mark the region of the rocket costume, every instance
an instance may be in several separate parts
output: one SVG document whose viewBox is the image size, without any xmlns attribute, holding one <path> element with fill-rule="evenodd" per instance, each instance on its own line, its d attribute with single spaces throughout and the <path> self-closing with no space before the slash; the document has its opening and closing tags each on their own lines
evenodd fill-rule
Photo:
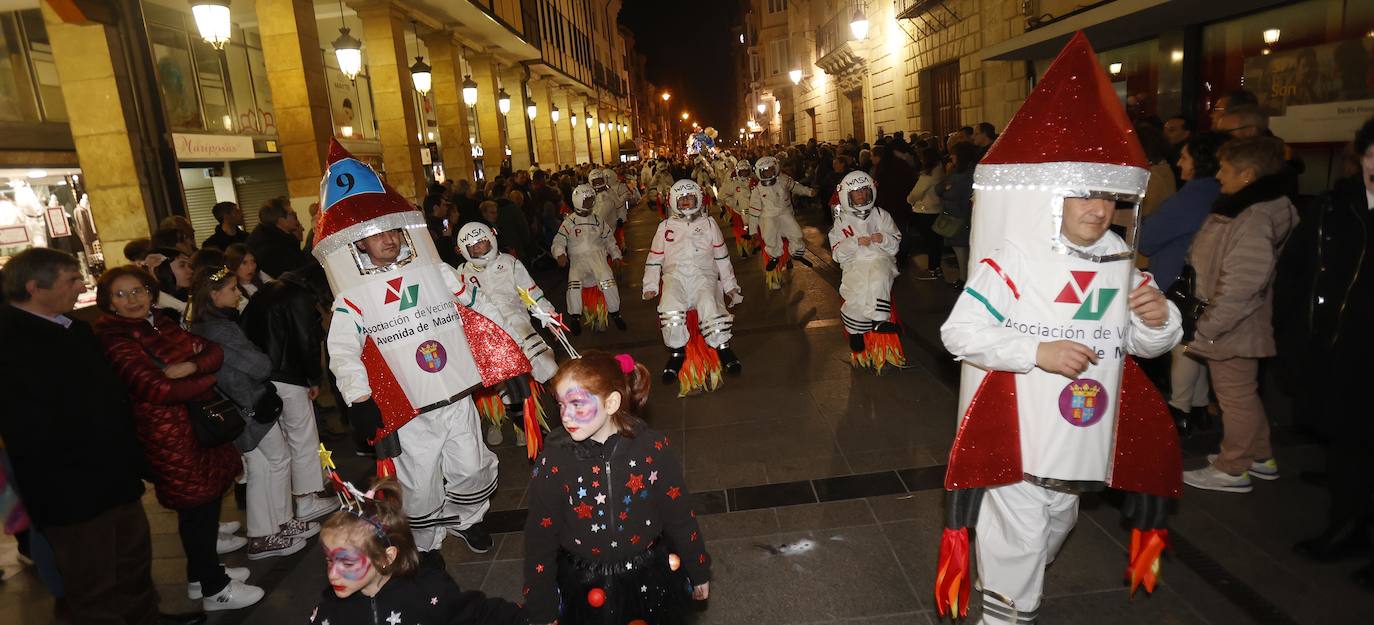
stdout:
<svg viewBox="0 0 1374 625">
<path fill-rule="evenodd" d="M 901 235 L 890 215 L 880 207 L 876 207 L 876 185 L 866 172 L 856 171 L 845 175 L 838 188 L 840 207 L 829 235 L 832 257 L 843 269 L 839 291 L 842 298 L 841 315 L 845 329 L 849 336 L 853 364 L 872 367 L 880 373 L 885 365 L 904 366 L 905 360 L 890 299 L 893 281 L 898 273 L 895 256 L 901 242 Z"/>
<path fill-rule="evenodd" d="M 962 418 L 949 458 L 945 487 L 950 492 L 935 591 L 939 613 L 966 614 L 969 589 L 967 526 L 976 525 L 983 624 L 1033 623 L 1037 620 L 1046 569 L 1076 521 L 1079 493 L 1110 486 L 1127 492 L 1126 514 L 1133 524 L 1128 572 L 1132 593 L 1141 582 L 1152 592 L 1167 534 L 1164 524 L 1166 498 L 1180 496 L 1181 456 L 1168 407 L 1128 354 L 1149 358 L 1167 352 L 1181 337 L 1180 314 L 1170 302 L 1164 324 L 1152 328 L 1130 309 L 1129 293 L 1153 280 L 1134 268 L 1134 252 L 1122 237 L 1108 230 L 1091 245 L 1074 244 L 1065 233 L 1065 198 L 1115 199 L 1117 210 L 1136 210 L 1146 187 L 1149 165 L 1122 108 L 1084 35 L 1077 33 L 974 171 L 977 209 L 972 226 L 972 258 L 977 259 L 966 288 L 941 330 L 946 349 L 964 362 L 960 403 Z M 1037 350 L 1045 341 L 1074 341 L 1092 349 L 1097 357 L 1075 380 L 1037 368 Z"/>
<path fill-rule="evenodd" d="M 721 368 L 732 375 L 741 372 L 741 364 L 729 346 L 734 317 L 726 311 L 742 301 L 742 295 L 734 274 L 720 229 L 714 220 L 706 217 L 701 190 L 694 181 L 680 180 L 672 186 L 671 199 L 674 215 L 659 224 L 645 265 L 642 296 L 648 300 L 661 293 L 658 309 L 664 342 L 671 353 L 662 375 L 665 383 L 680 381 L 680 396 L 719 387 Z"/>
<path fill-rule="evenodd" d="M 475 292 L 475 297 L 487 301 L 492 312 L 490 317 L 518 343 L 532 366 L 528 397 L 514 407 L 514 416 L 523 416 L 522 422 L 516 426 L 517 444 L 526 444 L 531 459 L 537 455 L 542 434 L 547 425 L 540 401 L 543 386 L 556 371 L 555 353 L 534 328 L 530 320 L 532 310 L 542 311 L 540 317 L 551 321 L 557 317 L 557 312 L 531 277 L 521 261 L 497 250 L 497 239 L 493 230 L 485 224 L 474 222 L 462 226 L 457 237 L 458 250 L 467 261 L 456 270 L 462 283 Z M 517 399 L 502 389 L 496 392 L 478 393 L 478 411 L 496 426 L 495 435 L 488 434 L 488 444 L 500 445 L 500 425 L 506 418 L 505 405 L 514 404 Z M 526 440 L 525 434 L 534 434 Z"/>
<path fill-rule="evenodd" d="M 748 258 L 751 249 L 756 245 L 745 226 L 751 192 L 755 184 L 753 176 L 753 167 L 745 160 L 741 160 L 736 163 L 734 171 L 731 176 L 721 187 L 721 199 L 730 223 L 737 250 L 742 258 Z"/>
<path fill-rule="evenodd" d="M 761 233 L 764 240 L 766 281 L 770 290 L 781 289 L 780 261 L 790 254 L 789 260 L 796 260 L 807 266 L 812 264 L 804 258 L 805 246 L 803 236 L 793 212 L 792 195 L 814 197 L 815 190 L 800 184 L 790 177 L 780 172 L 777 158 L 766 156 L 759 159 L 755 166 L 759 183 L 751 192 L 748 207 L 749 229 L 750 233 Z"/>
<path fill-rule="evenodd" d="M 492 386 L 529 371 L 529 363 L 514 341 L 494 322 L 469 308 L 473 296 L 439 258 L 426 229 L 424 216 L 336 142 L 331 142 L 328 168 L 321 184 L 321 210 L 313 254 L 324 266 L 336 297 L 327 341 L 331 367 L 345 402 L 361 417 L 375 420 L 380 473 L 393 470 L 405 491 L 405 507 L 419 550 L 438 550 L 447 530 L 463 533 L 482 520 L 497 485 L 497 457 L 484 445 L 471 393 L 482 386 Z M 377 263 L 361 246 L 372 236 L 395 236 L 397 257 Z"/>
<path fill-rule="evenodd" d="M 599 196 L 590 185 L 582 184 L 573 190 L 573 212 L 565 217 L 551 245 L 551 252 L 555 258 L 566 256 L 569 269 L 566 306 L 571 318 L 567 322 L 574 335 L 579 334 L 584 308 L 589 316 L 590 328 L 599 331 L 606 329 L 608 315 L 622 331 L 627 327 L 620 313 L 620 297 L 607 257 L 620 261 L 621 254 L 612 237 L 612 227 L 594 215 L 594 204 Z"/>
</svg>

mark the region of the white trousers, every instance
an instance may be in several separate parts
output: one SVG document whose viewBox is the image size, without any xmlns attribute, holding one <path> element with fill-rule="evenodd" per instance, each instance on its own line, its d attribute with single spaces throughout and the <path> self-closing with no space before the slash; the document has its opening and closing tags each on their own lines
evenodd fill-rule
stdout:
<svg viewBox="0 0 1374 625">
<path fill-rule="evenodd" d="M 543 339 L 533 326 L 530 316 L 522 308 L 519 312 L 505 316 L 507 329 L 512 337 L 518 343 L 532 366 L 532 375 L 534 379 L 541 383 L 547 382 L 556 373 L 557 367 L 554 351 Z"/>
<path fill-rule="evenodd" d="M 292 481 L 292 455 L 279 424 L 274 424 L 255 448 L 243 454 L 247 479 L 246 519 L 248 538 L 258 538 L 274 535 L 280 531 L 280 526 L 293 518 L 291 485 Z"/>
<path fill-rule="evenodd" d="M 278 423 L 290 453 L 290 489 L 295 496 L 314 493 L 324 490 L 323 472 L 319 456 L 320 442 L 316 422 L 313 402 L 309 399 L 307 387 L 273 381 L 273 384 L 283 402 L 283 411 Z"/>
<path fill-rule="evenodd" d="M 896 274 L 895 262 L 889 257 L 857 259 L 849 261 L 843 270 L 839 293 L 843 300 L 841 308 L 842 319 L 847 331 L 852 334 L 861 334 L 871 330 L 875 323 L 889 320 L 891 314 L 890 293 L 893 280 Z"/>
<path fill-rule="evenodd" d="M 672 349 L 679 349 L 686 345 L 690 336 L 690 329 L 686 324 L 688 310 L 697 310 L 700 330 L 707 344 L 714 348 L 726 345 L 732 337 L 733 316 L 728 313 L 718 280 L 714 277 L 697 274 L 686 275 L 666 271 L 663 277 L 663 292 L 657 309 L 660 315 L 660 325 L 665 345 Z"/>
<path fill-rule="evenodd" d="M 484 444 L 477 410 L 471 398 L 467 397 L 450 405 L 420 414 L 398 430 L 402 452 L 395 460 L 397 477 L 403 488 L 404 506 L 418 550 L 425 551 L 439 549 L 448 528 L 463 529 L 481 521 L 489 507 L 489 500 L 497 487 L 497 457 Z"/>
<path fill-rule="evenodd" d="M 1187 413 L 1194 408 L 1208 406 L 1210 389 L 1207 365 L 1200 360 L 1187 356 L 1181 344 L 1171 350 L 1171 392 L 1170 405 Z"/>
<path fill-rule="evenodd" d="M 1007 625 L 1036 623 L 1042 597 L 1045 569 L 1054 559 L 1076 522 L 1079 499 L 1077 495 L 1057 492 L 1024 481 L 986 490 L 976 528 L 976 546 L 978 575 L 983 592 L 981 625 Z"/>
<path fill-rule="evenodd" d="M 566 298 L 566 308 L 570 314 L 580 315 L 583 309 L 581 294 L 583 286 L 596 286 L 600 288 L 605 298 L 608 313 L 614 313 L 620 310 L 620 298 L 613 274 L 605 258 L 595 259 L 582 259 L 570 260 L 570 267 Z"/>
<path fill-rule="evenodd" d="M 789 242 L 790 251 L 793 256 L 800 256 L 804 254 L 805 246 L 802 231 L 793 214 L 788 210 L 775 215 L 764 214 L 762 218 L 761 233 L 764 240 L 765 250 L 771 258 L 779 258 L 782 253 L 784 238 Z"/>
</svg>

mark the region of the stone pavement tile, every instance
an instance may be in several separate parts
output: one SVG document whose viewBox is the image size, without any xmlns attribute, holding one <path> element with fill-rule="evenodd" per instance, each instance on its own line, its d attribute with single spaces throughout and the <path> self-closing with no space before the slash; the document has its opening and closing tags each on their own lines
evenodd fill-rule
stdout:
<svg viewBox="0 0 1374 625">
<path fill-rule="evenodd" d="M 480 589 L 491 568 L 492 563 L 488 562 L 457 564 L 450 562 L 446 564 L 446 570 L 462 590 L 475 590 Z"/>
<path fill-rule="evenodd" d="M 877 521 L 884 523 L 905 520 L 921 520 L 924 525 L 942 527 L 944 511 L 944 493 L 941 489 L 908 494 L 866 498 L 866 500 Z"/>
<path fill-rule="evenodd" d="M 491 499 L 491 505 L 490 509 L 494 511 L 516 509 L 522 507 L 524 503 L 526 494 L 526 489 L 512 486 L 498 489 Z M 507 467 L 500 467 L 501 471 L 507 469 Z M 528 479 L 528 470 L 526 470 L 526 478 Z M 522 466 L 519 470 L 525 470 Z"/>
<path fill-rule="evenodd" d="M 842 619 L 835 622 L 844 625 L 934 625 L 933 614 L 929 612 L 905 612 L 905 613 L 885 615 L 852 619 Z"/>
<path fill-rule="evenodd" d="M 0 623 L 31 625 L 48 625 L 55 622 L 53 615 L 53 600 L 45 593 L 38 591 L 42 594 L 22 595 L 15 593 L 0 593 Z"/>
<path fill-rule="evenodd" d="M 822 502 L 837 501 L 896 494 L 904 494 L 908 491 L 895 471 L 891 470 L 862 474 L 821 478 L 811 480 L 818 500 Z"/>
<path fill-rule="evenodd" d="M 831 466 L 838 451 L 829 426 L 818 422 L 767 421 L 731 424 L 707 428 L 686 430 L 686 455 L 684 462 L 686 471 L 695 471 L 729 463 L 761 462 L 766 466 L 778 460 L 795 459 L 816 459 L 818 465 Z M 763 474 L 751 475 L 753 483 L 764 483 L 770 476 Z M 818 471 L 806 477 L 821 477 L 825 475 Z"/>
<path fill-rule="evenodd" d="M 854 473 L 868 473 L 885 470 L 895 470 L 932 465 L 942 462 L 943 456 L 938 457 L 931 453 L 931 448 L 926 446 L 913 446 L 908 448 L 858 452 L 850 451 L 844 453 L 845 458 Z"/>
<path fill-rule="evenodd" d="M 909 588 L 894 557 L 876 526 L 786 533 L 744 539 L 713 541 L 710 547 L 714 558 L 711 606 L 703 615 L 701 623 L 748 623 L 755 624 L 826 622 L 840 618 L 891 614 L 919 610 L 921 606 Z"/>
<path fill-rule="evenodd" d="M 779 533 L 780 529 L 778 515 L 774 508 L 767 508 L 724 514 L 699 516 L 698 520 L 702 534 L 708 541 L 708 549 L 717 540 L 748 538 Z"/>
<path fill-rule="evenodd" d="M 484 580 L 479 589 L 489 596 L 500 597 L 515 602 L 523 602 L 523 588 L 524 564 L 523 560 L 501 560 L 493 563 Z"/>
<path fill-rule="evenodd" d="M 875 525 L 876 521 L 866 502 L 861 499 L 845 500 L 774 508 L 778 519 L 779 531 L 786 532 L 808 530 L 822 530 L 856 526 Z"/>
<path fill-rule="evenodd" d="M 1165 588 L 1158 588 L 1153 595 L 1145 596 L 1139 594 L 1133 599 L 1128 598 L 1125 588 L 1116 590 L 1082 594 L 1049 596 L 1043 602 L 1040 609 L 1040 622 L 1058 625 L 1097 625 L 1105 623 L 1116 625 L 1204 625 L 1208 622 L 1196 613 L 1176 594 Z"/>
<path fill-rule="evenodd" d="M 518 532 L 503 535 L 500 539 L 500 545 L 494 545 L 493 550 L 495 554 L 494 561 L 508 560 L 522 560 L 524 557 L 524 549 L 525 541 L 523 532 Z"/>
<path fill-rule="evenodd" d="M 687 483 L 691 492 L 697 492 L 753 485 L 765 482 L 767 474 L 764 461 L 743 461 L 741 462 L 717 462 L 698 469 L 688 469 L 685 474 Z"/>
<path fill-rule="evenodd" d="M 769 460 L 766 465 L 768 483 L 782 483 L 800 480 L 806 480 L 837 476 L 845 476 L 852 473 L 845 457 L 838 453 L 809 458 L 795 457 L 786 457 Z"/>
<path fill-rule="evenodd" d="M 764 385 L 741 378 L 729 379 L 723 387 L 712 393 L 683 400 L 684 427 L 690 429 L 757 421 L 782 420 L 819 420 L 821 415 L 806 388 L 794 384 Z"/>
<path fill-rule="evenodd" d="M 1127 564 L 1127 551 L 1118 540 L 1123 537 L 1129 540 L 1129 535 L 1114 522 L 1105 529 L 1091 518 L 1081 518 L 1068 537 L 1055 560 L 1047 567 L 1045 579 L 1045 594 L 1049 596 L 1074 594 L 1123 589 L 1123 573 Z M 1120 532 L 1120 536 L 1109 536 L 1108 532 Z"/>
</svg>

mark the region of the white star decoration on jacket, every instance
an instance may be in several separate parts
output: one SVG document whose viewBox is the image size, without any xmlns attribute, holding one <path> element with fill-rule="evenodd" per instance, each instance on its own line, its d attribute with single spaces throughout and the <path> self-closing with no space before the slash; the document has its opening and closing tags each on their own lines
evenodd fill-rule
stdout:
<svg viewBox="0 0 1374 625">
<path fill-rule="evenodd" d="M 591 523 L 591 531 L 594 533 L 598 532 L 600 528 L 598 524 L 593 523 L 592 525 Z"/>
<path fill-rule="evenodd" d="M 658 478 L 658 474 L 656 470 L 651 472 L 649 476 L 648 480 L 651 484 L 656 482 Z"/>
<path fill-rule="evenodd" d="M 439 601 L 437 596 L 431 598 L 431 605 L 435 605 L 437 606 L 438 601 Z"/>
<path fill-rule="evenodd" d="M 632 468 L 637 466 L 637 465 L 636 461 L 632 460 L 630 461 L 629 462 L 629 467 L 631 467 Z"/>
<path fill-rule="evenodd" d="M 600 493 L 595 497 L 595 501 L 596 501 L 598 505 L 604 505 L 606 502 L 606 496 L 604 493 Z"/>
<path fill-rule="evenodd" d="M 385 621 L 391 625 L 400 625 L 402 618 L 400 612 L 396 611 L 392 611 L 389 616 Z"/>
</svg>

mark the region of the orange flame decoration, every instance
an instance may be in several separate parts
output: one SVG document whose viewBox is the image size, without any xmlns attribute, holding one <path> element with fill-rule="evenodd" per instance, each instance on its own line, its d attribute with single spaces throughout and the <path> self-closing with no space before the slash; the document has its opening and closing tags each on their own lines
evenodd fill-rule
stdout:
<svg viewBox="0 0 1374 625">
<path fill-rule="evenodd" d="M 696 309 L 688 312 L 686 323 L 690 330 L 689 340 L 685 348 L 686 354 L 679 376 L 680 389 L 679 398 L 700 393 L 713 391 L 722 384 L 722 367 L 718 352 L 707 344 L 700 333 Z"/>
<path fill-rule="evenodd" d="M 876 373 L 881 375 L 885 366 L 889 365 L 897 367 L 905 366 L 906 362 L 905 353 L 898 334 L 873 332 L 864 333 L 865 351 L 851 353 L 851 364 L 856 367 L 865 367 L 874 369 Z"/>
<path fill-rule="evenodd" d="M 543 432 L 549 429 L 546 419 L 543 404 L 540 400 L 544 392 L 544 387 L 538 381 L 530 379 L 530 393 L 524 403 L 524 425 L 523 430 L 526 436 L 527 457 L 531 460 L 535 459 L 543 445 Z"/>
<path fill-rule="evenodd" d="M 1161 555 L 1168 546 L 1168 529 L 1156 529 L 1148 530 L 1132 529 L 1128 568 L 1126 572 L 1130 587 L 1131 597 L 1142 583 L 1148 593 L 1153 593 L 1159 577 Z"/>
<path fill-rule="evenodd" d="M 790 268 L 792 260 L 791 258 L 789 241 L 784 239 L 780 262 L 770 271 L 765 269 L 765 281 L 768 290 L 780 290 L 782 286 L 783 275 L 782 273 L 784 269 Z M 765 268 L 772 259 L 764 248 L 759 254 Z"/>
<path fill-rule="evenodd" d="M 609 317 L 604 294 L 598 286 L 583 286 L 582 291 L 583 309 L 582 318 L 585 328 L 599 332 L 604 331 L 608 328 Z"/>
<path fill-rule="evenodd" d="M 393 459 L 389 458 L 377 460 L 377 468 L 376 473 L 378 478 L 382 478 L 391 477 L 396 475 L 396 471 Z"/>
<path fill-rule="evenodd" d="M 969 578 L 969 541 L 967 528 L 954 529 L 946 528 L 943 532 L 938 563 L 938 570 L 935 587 L 935 599 L 938 615 L 943 616 L 948 612 L 954 618 L 961 618 L 967 616 L 971 582 Z"/>
</svg>

